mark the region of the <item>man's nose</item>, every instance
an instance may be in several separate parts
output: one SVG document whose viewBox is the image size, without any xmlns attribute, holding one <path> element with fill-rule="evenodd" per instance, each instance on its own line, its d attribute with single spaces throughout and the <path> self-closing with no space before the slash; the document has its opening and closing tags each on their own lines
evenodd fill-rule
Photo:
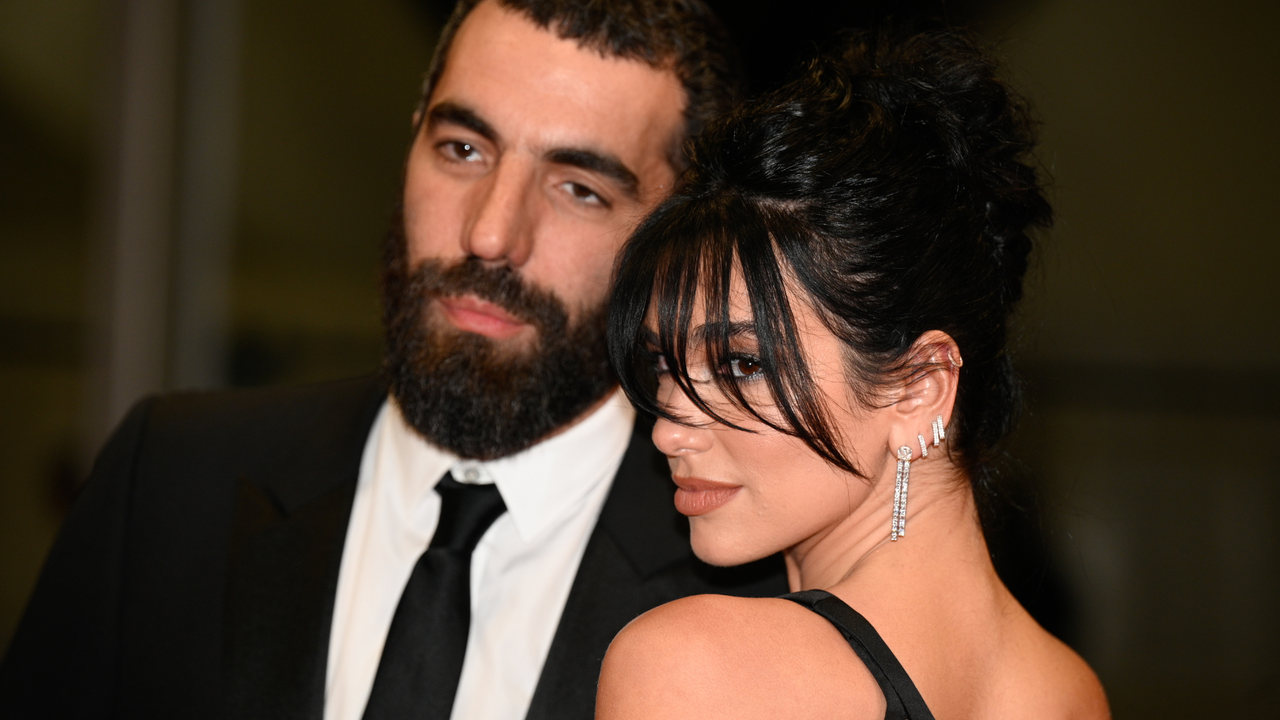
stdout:
<svg viewBox="0 0 1280 720">
<path fill-rule="evenodd" d="M 536 224 L 536 204 L 533 169 L 513 158 L 504 158 L 502 162 L 477 189 L 470 212 L 469 222 L 462 238 L 462 248 L 469 256 L 518 267 L 527 261 L 532 251 Z"/>
</svg>

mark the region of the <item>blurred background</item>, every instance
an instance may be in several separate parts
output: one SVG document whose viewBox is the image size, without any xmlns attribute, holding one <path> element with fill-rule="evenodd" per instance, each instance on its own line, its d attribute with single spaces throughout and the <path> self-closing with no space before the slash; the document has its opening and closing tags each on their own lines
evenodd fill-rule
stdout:
<svg viewBox="0 0 1280 720">
<path fill-rule="evenodd" d="M 1085 655 L 1106 685 L 1117 718 L 1280 717 L 1280 471 L 1271 455 L 1279 428 L 1280 321 L 1280 253 L 1272 203 L 1280 193 L 1280 75 L 1280 5 L 1253 1 L 1061 0 L 827 3 L 725 1 L 715 3 L 743 47 L 757 88 L 774 82 L 836 27 L 940 13 L 993 39 L 1044 123 L 1042 153 L 1060 219 L 1040 248 L 1020 326 L 1017 358 L 1028 384 L 1028 411 L 1014 444 L 1015 477 L 1037 497 L 992 542 L 1007 581 L 1043 624 Z M 381 239 L 396 199 L 413 105 L 449 0 L 0 0 L 0 649 L 6 646 L 68 504 L 106 433 L 140 395 L 155 391 L 306 382 L 372 372 L 381 347 L 376 285 Z"/>
</svg>

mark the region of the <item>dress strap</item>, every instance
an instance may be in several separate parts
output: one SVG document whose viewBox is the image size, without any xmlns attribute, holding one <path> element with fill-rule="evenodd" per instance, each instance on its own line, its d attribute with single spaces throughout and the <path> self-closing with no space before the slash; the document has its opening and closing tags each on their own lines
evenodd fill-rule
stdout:
<svg viewBox="0 0 1280 720">
<path fill-rule="evenodd" d="M 828 620 L 839 630 L 879 684 L 887 701 L 886 720 L 934 720 L 933 716 L 908 674 L 877 632 L 865 618 L 833 594 L 823 590 L 810 590 L 781 595 L 782 599 L 790 600 L 808 608 Z"/>
</svg>

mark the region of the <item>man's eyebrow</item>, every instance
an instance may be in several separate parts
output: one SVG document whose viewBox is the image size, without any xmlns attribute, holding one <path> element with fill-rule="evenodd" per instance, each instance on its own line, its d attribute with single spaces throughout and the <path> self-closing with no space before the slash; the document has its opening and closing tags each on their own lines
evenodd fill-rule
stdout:
<svg viewBox="0 0 1280 720">
<path fill-rule="evenodd" d="M 584 149 L 563 148 L 550 150 L 545 156 L 547 160 L 553 163 L 573 166 L 597 173 L 616 181 L 627 195 L 633 199 L 639 199 L 639 182 L 637 176 L 620 160 L 614 156 Z"/>
<path fill-rule="evenodd" d="M 472 110 L 458 104 L 446 101 L 432 106 L 428 112 L 426 123 L 428 131 L 432 131 L 442 123 L 456 125 L 475 132 L 487 140 L 496 143 L 498 135 L 494 128 Z"/>
</svg>

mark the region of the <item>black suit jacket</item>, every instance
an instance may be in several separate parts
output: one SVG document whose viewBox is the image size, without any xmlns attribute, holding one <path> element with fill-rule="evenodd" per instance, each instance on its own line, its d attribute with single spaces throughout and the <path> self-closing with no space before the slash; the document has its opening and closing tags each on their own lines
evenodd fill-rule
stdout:
<svg viewBox="0 0 1280 720">
<path fill-rule="evenodd" d="M 102 451 L 90 479 L 67 518 L 0 669 L 0 717 L 245 718 L 321 718 L 329 637 L 340 561 L 363 448 L 387 388 L 381 380 L 371 378 L 303 388 L 152 398 L 134 408 Z M 730 571 L 709 568 L 690 555 L 686 521 L 674 511 L 665 464 L 648 441 L 646 423 L 639 424 L 587 547 L 530 708 L 528 718 L 591 718 L 600 662 L 612 636 L 639 613 L 671 599 L 706 592 L 768 596 L 786 591 L 778 559 Z"/>
</svg>

